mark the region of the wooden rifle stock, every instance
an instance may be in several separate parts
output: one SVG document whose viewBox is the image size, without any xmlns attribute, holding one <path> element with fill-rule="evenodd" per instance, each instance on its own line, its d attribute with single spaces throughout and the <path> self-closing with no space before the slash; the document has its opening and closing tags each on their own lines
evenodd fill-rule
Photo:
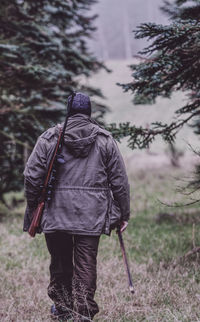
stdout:
<svg viewBox="0 0 200 322">
<path fill-rule="evenodd" d="M 28 232 L 29 233 L 31 237 L 35 237 L 36 231 L 37 233 L 37 228 L 39 227 L 41 219 L 43 213 L 44 205 L 44 201 L 43 201 L 39 203 L 37 207 L 34 211 L 32 215 L 32 219 L 33 218 L 30 226 Z"/>
</svg>

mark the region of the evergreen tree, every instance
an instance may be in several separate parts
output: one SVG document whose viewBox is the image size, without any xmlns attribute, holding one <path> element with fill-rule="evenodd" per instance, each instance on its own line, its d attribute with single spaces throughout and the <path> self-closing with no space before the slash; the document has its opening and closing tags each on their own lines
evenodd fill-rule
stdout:
<svg viewBox="0 0 200 322">
<path fill-rule="evenodd" d="M 19 190 L 23 182 L 22 172 L 24 167 L 24 163 L 34 144 L 39 134 L 62 119 L 65 113 L 67 97 L 72 89 L 86 92 L 90 95 L 103 97 L 99 89 L 79 85 L 80 76 L 88 76 L 104 66 L 88 51 L 86 41 L 94 30 L 93 23 L 95 16 L 90 16 L 89 11 L 92 4 L 96 2 L 95 0 L 8 0 L 2 0 L 0 4 L 0 118 L 1 125 L 0 136 L 1 143 L 0 148 L 1 161 L 0 174 L 0 197 L 5 192 L 12 190 Z M 95 108 L 94 117 L 102 122 L 105 111 L 105 106 L 92 103 Z"/>
<path fill-rule="evenodd" d="M 176 120 L 169 124 L 163 124 L 159 122 L 153 123 L 148 129 L 140 127 L 131 126 L 131 123 L 122 124 L 118 127 L 114 124 L 109 127 L 117 139 L 124 136 L 129 136 L 129 146 L 133 149 L 136 147 L 143 148 L 148 146 L 158 135 L 162 136 L 165 141 L 173 142 L 177 133 L 183 126 L 191 120 L 199 119 L 200 109 L 200 20 L 200 5 L 199 0 L 188 1 L 186 0 L 176 0 L 172 3 L 165 0 L 162 10 L 166 12 L 170 17 L 172 22 L 168 25 L 158 25 L 154 23 L 145 23 L 139 26 L 135 32 L 136 38 L 147 38 L 152 43 L 140 53 L 144 58 L 141 63 L 137 64 L 131 66 L 133 80 L 127 84 L 120 84 L 126 93 L 128 91 L 134 94 L 134 104 L 155 103 L 157 96 L 170 98 L 173 92 L 182 90 L 188 94 L 188 103 L 175 111 Z"/>
</svg>

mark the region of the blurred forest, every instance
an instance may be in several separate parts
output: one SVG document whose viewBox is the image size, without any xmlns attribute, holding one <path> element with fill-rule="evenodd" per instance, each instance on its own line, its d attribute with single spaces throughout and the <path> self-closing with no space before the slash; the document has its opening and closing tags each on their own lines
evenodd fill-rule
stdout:
<svg viewBox="0 0 200 322">
<path fill-rule="evenodd" d="M 131 192 L 131 218 L 124 236 L 135 288 L 134 297 L 128 293 L 126 277 L 116 233 L 112 233 L 111 237 L 102 236 L 98 258 L 98 284 L 96 296 L 100 311 L 93 321 L 118 322 L 136 322 L 140 321 L 171 322 L 179 321 L 200 322 L 199 298 L 200 268 L 200 218 L 199 208 L 200 168 L 199 164 L 200 66 L 200 5 L 199 0 L 54 0 L 1 0 L 0 5 L 0 141 L 0 242 L 1 246 L 0 255 L 0 320 L 4 322 L 51 321 L 49 310 L 51 303 L 47 295 L 49 255 L 42 234 L 33 239 L 21 231 L 25 206 L 23 187 L 23 169 L 29 155 L 39 135 L 55 123 L 63 121 L 66 110 L 66 100 L 72 89 L 85 92 L 92 97 L 93 118 L 109 129 L 118 141 L 127 169 Z"/>
</svg>

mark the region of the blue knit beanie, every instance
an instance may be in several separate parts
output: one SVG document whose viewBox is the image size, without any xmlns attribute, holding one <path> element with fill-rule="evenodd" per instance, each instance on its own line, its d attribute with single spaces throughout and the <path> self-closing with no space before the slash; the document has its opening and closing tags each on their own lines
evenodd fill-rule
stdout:
<svg viewBox="0 0 200 322">
<path fill-rule="evenodd" d="M 89 96 L 82 93 L 76 93 L 76 95 L 74 97 L 73 102 L 71 108 L 69 112 L 69 116 L 76 115 L 74 114 L 81 113 L 90 116 L 91 116 L 91 104 Z M 68 98 L 68 99 L 69 104 L 72 98 L 72 97 L 71 94 Z"/>
</svg>

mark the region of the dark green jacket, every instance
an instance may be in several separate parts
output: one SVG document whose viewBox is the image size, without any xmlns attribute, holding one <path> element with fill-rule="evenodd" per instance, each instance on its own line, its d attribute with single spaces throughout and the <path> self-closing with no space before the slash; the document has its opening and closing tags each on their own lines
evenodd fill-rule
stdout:
<svg viewBox="0 0 200 322">
<path fill-rule="evenodd" d="M 74 234 L 97 235 L 104 233 L 109 234 L 113 217 L 120 218 L 124 220 L 128 220 L 130 215 L 129 188 L 128 181 L 123 160 L 119 151 L 116 143 L 109 132 L 101 128 L 91 120 L 88 116 L 81 114 L 77 114 L 69 119 L 65 135 L 62 153 L 64 155 L 65 163 L 59 166 L 52 200 L 50 204 L 46 204 L 41 223 L 41 229 L 45 234 L 59 230 Z M 44 181 L 45 176 L 58 136 L 61 125 L 57 125 L 43 133 L 39 138 L 28 161 L 24 172 L 25 180 L 25 193 L 27 200 L 27 207 L 24 222 L 24 231 L 28 230 L 30 224 L 32 211 L 36 206 L 41 190 L 40 186 Z"/>
</svg>

